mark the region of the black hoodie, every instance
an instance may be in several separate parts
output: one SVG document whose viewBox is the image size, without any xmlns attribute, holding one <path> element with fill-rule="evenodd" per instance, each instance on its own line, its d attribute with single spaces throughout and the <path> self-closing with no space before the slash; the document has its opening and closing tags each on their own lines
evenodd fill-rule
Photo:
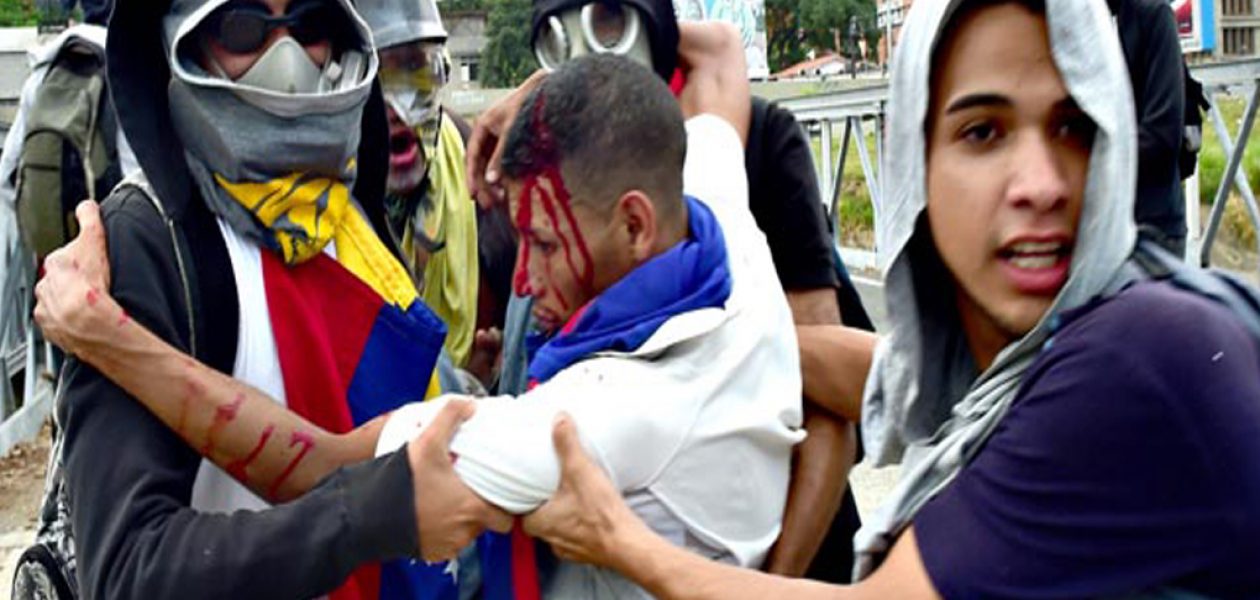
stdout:
<svg viewBox="0 0 1260 600">
<path fill-rule="evenodd" d="M 301 498 L 269 510 L 228 515 L 199 513 L 188 506 L 201 457 L 132 398 L 89 366 L 72 360 L 66 365 L 57 411 L 64 428 L 64 475 L 78 558 L 78 583 L 83 598 L 308 598 L 330 592 L 360 564 L 415 554 L 417 544 L 410 468 L 403 453 L 339 471 Z M 230 375 L 236 348 L 238 305 L 230 259 L 216 222 L 196 192 L 170 118 L 167 103 L 168 68 L 161 38 L 161 22 L 170 0 L 118 0 L 112 19 L 107 46 L 109 77 L 119 120 L 162 207 L 161 213 L 137 188 L 120 188 L 102 206 L 112 272 L 111 293 L 136 321 L 169 343 Z M 381 204 L 388 161 L 387 130 L 379 91 L 375 91 L 365 111 L 356 195 L 378 232 L 384 231 Z"/>
<path fill-rule="evenodd" d="M 1107 0 L 1115 19 L 1130 76 L 1138 123 L 1139 153 L 1135 214 L 1138 225 L 1154 227 L 1170 238 L 1184 238 L 1186 230 L 1179 160 L 1184 127 L 1184 65 L 1174 16 L 1166 0 Z"/>
</svg>

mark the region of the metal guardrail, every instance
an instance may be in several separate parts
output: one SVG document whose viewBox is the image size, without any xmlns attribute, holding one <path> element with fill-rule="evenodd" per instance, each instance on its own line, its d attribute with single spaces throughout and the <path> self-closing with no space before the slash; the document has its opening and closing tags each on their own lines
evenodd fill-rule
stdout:
<svg viewBox="0 0 1260 600">
<path fill-rule="evenodd" d="M 1222 218 L 1232 190 L 1237 189 L 1254 228 L 1260 232 L 1260 207 L 1248 182 L 1246 169 L 1242 162 L 1245 146 L 1260 111 L 1260 58 L 1236 61 L 1204 64 L 1190 68 L 1191 74 L 1204 85 L 1209 101 L 1208 119 L 1228 159 L 1222 182 L 1212 203 L 1206 227 L 1200 229 L 1197 173 L 1190 183 L 1193 194 L 1187 194 L 1187 215 L 1192 230 L 1187 241 L 1187 260 L 1209 266 L 1213 247 L 1217 240 Z M 819 141 L 820 151 L 817 160 L 818 184 L 828 210 L 834 219 L 839 207 L 845 161 L 854 135 L 864 177 L 877 218 L 881 208 L 880 173 L 870 163 L 864 135 L 867 125 L 875 130 L 876 162 L 882 164 L 884 140 L 878 132 L 882 131 L 889 91 L 887 82 L 881 81 L 862 88 L 784 99 L 778 103 L 794 114 L 810 137 Z M 1236 137 L 1230 135 L 1216 101 L 1217 94 L 1241 96 L 1249 99 Z M 868 268 L 876 263 L 872 250 L 844 248 L 846 262 L 853 258 L 863 264 L 855 266 Z M 843 125 L 843 135 L 837 160 L 833 160 L 832 142 L 837 123 Z"/>
<path fill-rule="evenodd" d="M 1248 139 L 1254 126 L 1260 102 L 1260 59 L 1205 65 L 1190 70 L 1203 84 L 1210 100 L 1209 120 L 1228 159 L 1221 183 L 1213 200 L 1207 225 L 1199 237 L 1191 234 L 1188 246 L 1191 251 L 1197 250 L 1198 263 L 1208 267 L 1231 190 L 1237 190 L 1254 228 L 1260 233 L 1260 210 L 1250 186 L 1245 167 L 1242 163 Z M 1236 138 L 1230 135 L 1214 97 L 1222 93 L 1249 97 Z M 1188 203 L 1187 211 L 1197 221 L 1199 206 L 1196 198 L 1194 203 Z"/>
</svg>

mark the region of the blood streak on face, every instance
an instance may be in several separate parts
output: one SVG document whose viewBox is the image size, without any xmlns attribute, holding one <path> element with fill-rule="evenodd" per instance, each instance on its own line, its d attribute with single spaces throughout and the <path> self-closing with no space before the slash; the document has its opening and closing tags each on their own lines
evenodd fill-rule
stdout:
<svg viewBox="0 0 1260 600">
<path fill-rule="evenodd" d="M 534 178 L 542 205 L 551 223 L 553 230 L 560 241 L 570 273 L 582 286 L 588 296 L 592 293 L 594 281 L 593 261 L 572 210 L 571 200 L 558 169 L 553 167 L 544 172 L 541 176 Z M 564 214 L 572 240 L 566 235 L 557 216 L 557 205 Z M 571 248 L 575 246 L 584 264 L 581 269 L 575 266 Z M 554 195 L 548 193 L 542 182 L 549 183 Z"/>
<path fill-rule="evenodd" d="M 87 290 L 85 298 L 87 303 L 89 307 L 94 307 L 98 303 L 100 294 L 99 291 L 94 288 Z"/>
<path fill-rule="evenodd" d="M 595 264 L 559 169 L 550 167 L 526 179 L 519 195 L 515 219 L 522 241 L 516 276 L 517 294 L 534 296 L 537 316 L 541 325 L 555 327 L 563 324 L 574 310 L 582 306 L 595 295 Z"/>
<path fill-rule="evenodd" d="M 310 434 L 303 431 L 294 431 L 291 435 L 290 444 L 290 448 L 300 445 L 302 446 L 297 455 L 290 462 L 282 473 L 277 477 L 268 490 L 268 496 L 272 498 L 276 498 L 280 487 L 291 475 L 296 469 L 299 464 L 315 445 L 315 438 Z"/>
<path fill-rule="evenodd" d="M 585 304 L 595 293 L 595 264 L 575 214 L 571 196 L 564 182 L 553 137 L 543 118 L 545 99 L 541 94 L 534 105 L 531 127 L 535 138 L 533 151 L 538 160 L 534 168 L 535 172 L 525 177 L 519 194 L 514 220 L 522 241 L 514 281 L 514 290 L 518 295 L 535 297 L 535 314 L 541 324 L 554 328 L 564 323 L 575 309 Z M 563 254 L 563 263 L 558 260 L 559 252 Z"/>
<path fill-rule="evenodd" d="M 514 274 L 513 288 L 516 295 L 524 297 L 532 294 L 529 285 L 528 265 L 530 260 L 530 246 L 527 240 L 522 236 L 520 249 L 518 253 L 518 260 Z M 529 186 L 527 185 L 525 191 L 521 194 L 515 219 L 518 232 L 527 231 L 532 222 L 532 202 L 529 195 Z"/>
<path fill-rule="evenodd" d="M 250 464 L 254 462 L 260 454 L 267 442 L 274 432 L 275 426 L 269 423 L 263 431 L 256 445 L 249 454 L 245 457 L 232 462 L 225 467 L 225 471 L 235 479 L 241 482 L 246 482 L 246 470 Z"/>
<path fill-rule="evenodd" d="M 220 405 L 216 410 L 213 421 L 208 432 L 206 442 L 200 453 L 204 456 L 210 455 L 211 451 L 215 449 L 217 437 L 224 427 L 236 418 L 245 399 L 244 394 L 238 393 L 232 403 Z"/>
</svg>

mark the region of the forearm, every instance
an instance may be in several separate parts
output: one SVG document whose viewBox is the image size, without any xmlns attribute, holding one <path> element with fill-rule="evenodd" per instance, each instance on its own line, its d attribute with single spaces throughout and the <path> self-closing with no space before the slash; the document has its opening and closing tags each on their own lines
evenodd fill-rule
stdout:
<svg viewBox="0 0 1260 600">
<path fill-rule="evenodd" d="M 414 554 L 417 545 L 411 474 L 405 455 L 337 471 L 301 499 L 264 511 L 238 511 L 232 514 L 202 513 L 188 506 L 201 458 L 120 389 L 90 367 L 71 358 L 65 369 L 59 419 L 62 424 L 65 487 L 78 555 L 79 584 L 82 598 L 237 598 L 316 597 L 330 592 L 358 564 Z"/>
<path fill-rule="evenodd" d="M 81 343 L 76 345 L 76 354 L 130 394 L 191 447 L 259 495 L 272 501 L 284 501 L 305 493 L 337 467 L 370 459 L 380 425 L 377 420 L 343 436 L 328 433 L 277 403 L 257 389 L 217 371 L 185 355 L 132 320 L 107 296 L 92 306 L 99 313 L 89 323 Z"/>
<path fill-rule="evenodd" d="M 851 424 L 822 411 L 812 410 L 807 406 L 805 426 L 809 436 L 796 448 L 791 483 L 780 537 L 762 568 L 767 572 L 792 577 L 800 577 L 805 573 L 823 541 L 840 507 L 856 452 L 854 428 Z"/>
<path fill-rule="evenodd" d="M 877 338 L 874 334 L 842 326 L 797 326 L 797 333 L 801 356 L 802 381 L 805 395 L 819 407 L 823 408 L 851 422 L 860 422 L 861 404 L 865 383 L 871 364 Z"/>
<path fill-rule="evenodd" d="M 689 118 L 703 114 L 713 114 L 726 120 L 734 127 L 742 142 L 747 142 L 751 107 L 745 57 L 738 31 L 728 24 L 715 22 L 702 23 L 680 23 L 679 57 L 688 80 L 678 99 L 685 117 Z"/>
<path fill-rule="evenodd" d="M 623 537 L 615 570 L 644 587 L 655 597 L 665 600 L 763 600 L 767 598 L 792 598 L 796 600 L 831 599 L 845 598 L 845 589 L 803 579 L 791 579 L 711 561 L 671 544 L 644 528 Z"/>
</svg>

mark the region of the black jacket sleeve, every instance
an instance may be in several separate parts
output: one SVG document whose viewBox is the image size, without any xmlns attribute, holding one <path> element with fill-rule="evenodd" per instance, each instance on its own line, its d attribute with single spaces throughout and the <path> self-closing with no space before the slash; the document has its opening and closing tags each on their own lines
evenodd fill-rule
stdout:
<svg viewBox="0 0 1260 600">
<path fill-rule="evenodd" d="M 1125 37 L 1141 39 L 1142 43 L 1135 45 L 1126 39 L 1125 52 L 1131 72 L 1139 133 L 1139 179 L 1145 182 L 1151 180 L 1164 181 L 1171 170 L 1177 168 L 1184 127 L 1184 70 L 1179 38 L 1173 13 L 1167 2 L 1160 0 L 1139 0 L 1132 3 L 1136 18 L 1122 26 Z"/>
<path fill-rule="evenodd" d="M 802 130 L 790 112 L 760 98 L 753 98 L 753 113 L 746 154 L 746 169 L 748 173 L 750 209 L 759 227 L 766 236 L 778 276 L 785 290 L 804 290 L 837 286 L 833 249 L 826 216 L 821 201 L 810 148 Z"/>
<path fill-rule="evenodd" d="M 65 476 L 79 563 L 79 585 L 83 598 L 310 598 L 334 589 L 361 563 L 414 554 L 417 547 L 411 473 L 404 453 L 338 471 L 309 493 L 291 503 L 258 512 L 241 511 L 230 515 L 199 513 L 188 506 L 201 458 L 132 398 L 87 365 L 71 360 L 67 365 L 58 409 L 64 425 Z M 152 205 L 135 190 L 124 190 L 105 203 L 103 215 L 113 275 L 112 293 L 135 320 L 180 349 L 188 351 L 187 319 L 181 280 L 168 230 Z"/>
</svg>

